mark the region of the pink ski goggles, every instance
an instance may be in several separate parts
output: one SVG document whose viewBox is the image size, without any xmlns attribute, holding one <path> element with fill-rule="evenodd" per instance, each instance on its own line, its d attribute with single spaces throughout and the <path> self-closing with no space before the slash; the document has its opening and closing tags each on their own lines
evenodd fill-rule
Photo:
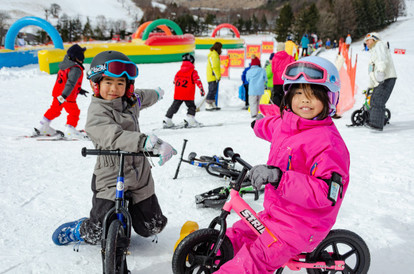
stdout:
<svg viewBox="0 0 414 274">
<path fill-rule="evenodd" d="M 292 80 L 297 80 L 302 75 L 305 79 L 305 80 L 311 83 L 325 83 L 328 77 L 328 74 L 326 69 L 313 63 L 302 61 L 298 61 L 287 65 L 284 71 L 283 75 L 283 79 Z"/>
</svg>

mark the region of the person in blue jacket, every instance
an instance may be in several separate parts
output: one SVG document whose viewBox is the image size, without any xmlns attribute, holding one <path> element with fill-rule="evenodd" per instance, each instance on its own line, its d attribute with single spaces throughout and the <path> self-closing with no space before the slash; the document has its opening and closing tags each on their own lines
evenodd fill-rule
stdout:
<svg viewBox="0 0 414 274">
<path fill-rule="evenodd" d="M 260 99 L 264 93 L 265 86 L 267 81 L 267 76 L 266 71 L 263 67 L 262 69 L 260 61 L 256 56 L 251 62 L 251 67 L 246 74 L 246 78 L 249 84 L 249 97 L 250 111 L 251 117 L 255 119 L 258 115 Z"/>
<path fill-rule="evenodd" d="M 246 110 L 249 108 L 249 100 L 248 96 L 249 84 L 246 78 L 247 71 L 251 68 L 251 62 L 248 67 L 247 67 L 243 70 L 241 78 L 243 86 L 244 86 L 245 96 L 245 107 L 242 108 Z"/>
<path fill-rule="evenodd" d="M 309 39 L 307 34 L 304 34 L 301 40 L 302 52 L 302 56 L 307 56 L 309 55 L 308 48 L 309 43 Z"/>
</svg>

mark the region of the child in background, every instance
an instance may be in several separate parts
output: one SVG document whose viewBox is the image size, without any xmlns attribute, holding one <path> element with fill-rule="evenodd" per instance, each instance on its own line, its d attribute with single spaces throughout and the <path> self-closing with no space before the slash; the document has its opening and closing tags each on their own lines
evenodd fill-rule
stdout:
<svg viewBox="0 0 414 274">
<path fill-rule="evenodd" d="M 134 89 L 134 82 L 138 74 L 138 68 L 127 56 L 120 52 L 114 51 L 105 51 L 98 54 L 92 61 L 88 77 L 94 92 L 89 109 L 85 128 L 96 149 L 111 150 L 120 150 L 133 152 L 150 151 L 160 155 L 159 165 L 162 165 L 177 153 L 174 148 L 154 135 L 147 135 L 140 132 L 138 119 L 141 110 L 151 106 L 161 99 L 163 95 L 163 89 Z M 92 179 L 93 203 L 89 218 L 83 218 L 73 222 L 66 223 L 57 228 L 52 237 L 55 244 L 64 245 L 74 241 L 95 244 L 99 243 L 101 239 L 103 217 L 114 205 L 117 178 L 118 174 L 118 155 L 99 155 L 97 159 Z M 146 157 L 125 157 L 125 191 L 130 192 L 132 199 L 128 207 L 132 218 L 132 226 L 136 233 L 144 237 L 148 237 L 160 233 L 167 223 L 167 219 L 163 214 L 155 194 L 154 183 L 151 172 L 151 165 Z"/>
<path fill-rule="evenodd" d="M 254 132 L 258 137 L 271 142 L 270 151 L 267 164 L 254 166 L 249 172 L 249 177 L 255 189 L 260 189 L 262 184 L 268 183 L 265 188 L 264 209 L 258 215 L 269 229 L 258 237 L 242 220 L 235 223 L 226 233 L 233 245 L 235 257 L 220 268 L 216 273 L 220 274 L 227 273 L 272 273 L 293 257 L 303 252 L 311 252 L 326 236 L 334 224 L 349 182 L 349 170 L 350 160 L 347 148 L 332 120 L 339 97 L 340 84 L 339 73 L 332 63 L 320 57 L 305 57 L 287 67 L 284 76 L 284 87 L 286 94 L 280 107 L 280 115 L 269 116 L 253 122 Z M 330 192 L 330 186 L 337 186 L 339 191 L 335 193 Z"/>
<path fill-rule="evenodd" d="M 286 66 L 290 63 L 295 61 L 294 57 L 290 55 L 285 51 L 285 47 L 284 43 L 277 43 L 277 51 L 272 60 L 273 82 L 273 90 L 271 99 L 274 105 L 280 106 L 283 96 L 284 96 L 282 75 Z"/>
<path fill-rule="evenodd" d="M 78 44 L 75 44 L 69 48 L 62 62 L 58 65 L 59 69 L 54 87 L 52 92 L 53 100 L 51 105 L 40 122 L 40 126 L 35 128 L 34 129 L 33 136 L 39 135 L 52 136 L 57 133 L 55 129 L 50 126 L 52 120 L 60 116 L 62 109 L 64 109 L 68 113 L 66 126 L 65 127 L 65 137 L 71 139 L 88 139 L 86 135 L 76 130 L 79 119 L 80 111 L 76 102 L 78 94 L 86 95 L 88 92 L 81 88 L 83 77 L 83 73 L 84 69 L 83 65 L 85 48 L 80 47 Z"/>
<path fill-rule="evenodd" d="M 251 68 L 247 71 L 246 75 L 246 79 L 249 84 L 248 92 L 249 94 L 249 99 L 248 99 L 250 107 L 250 111 L 251 117 L 255 119 L 258 114 L 260 101 L 261 97 L 264 93 L 264 91 L 267 79 L 266 70 L 261 68 L 261 64 L 259 59 L 256 56 L 251 62 Z"/>
<path fill-rule="evenodd" d="M 242 84 L 244 88 L 245 105 L 243 108 L 243 110 L 248 110 L 249 106 L 248 92 L 249 88 L 249 84 L 246 78 L 246 76 L 248 71 L 251 67 L 251 63 L 249 63 L 249 66 L 244 68 L 244 69 L 241 76 Z M 252 55 L 252 59 L 254 59 L 254 56 L 256 55 Z"/>
<path fill-rule="evenodd" d="M 175 126 L 172 120 L 173 115 L 178 111 L 182 103 L 184 102 L 188 108 L 187 113 L 187 120 L 185 120 L 185 124 L 189 127 L 196 127 L 200 125 L 195 119 L 196 110 L 196 106 L 194 102 L 195 94 L 195 86 L 197 85 L 200 90 L 201 97 L 205 95 L 204 89 L 198 73 L 195 69 L 194 64 L 195 59 L 192 55 L 187 53 L 182 56 L 183 62 L 180 69 L 175 76 L 174 81 L 175 88 L 174 93 L 174 100 L 167 112 L 163 124 L 163 128 L 171 128 Z"/>
<path fill-rule="evenodd" d="M 273 87 L 273 78 L 272 63 L 271 63 L 275 53 L 271 53 L 268 61 L 267 59 L 265 63 L 265 68 L 267 76 L 267 89 L 271 91 L 272 91 Z"/>
<path fill-rule="evenodd" d="M 217 111 L 221 109 L 216 104 L 216 98 L 218 95 L 219 83 L 221 79 L 220 54 L 221 56 L 223 44 L 219 42 L 215 42 L 215 43 L 210 49 L 208 56 L 206 72 L 207 76 L 208 88 L 208 92 L 206 98 L 206 108 L 205 106 L 206 111 Z"/>
</svg>

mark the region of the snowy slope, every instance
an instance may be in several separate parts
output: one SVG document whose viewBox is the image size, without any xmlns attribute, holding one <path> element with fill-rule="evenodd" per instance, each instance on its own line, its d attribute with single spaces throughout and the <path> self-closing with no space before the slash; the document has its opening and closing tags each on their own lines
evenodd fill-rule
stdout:
<svg viewBox="0 0 414 274">
<path fill-rule="evenodd" d="M 56 76 L 40 72 L 36 64 L 20 68 L 0 68 L 0 141 L 2 148 L 0 155 L 0 251 L 0 273 L 101 273 L 100 246 L 81 245 L 79 252 L 72 252 L 72 246 L 62 247 L 55 246 L 51 240 L 52 231 L 61 223 L 88 215 L 91 205 L 90 181 L 96 157 L 82 157 L 79 150 L 83 147 L 93 148 L 90 142 L 40 142 L 33 140 L 17 140 L 16 136 L 30 133 L 32 127 L 36 125 L 51 102 L 51 91 Z M 348 128 L 352 111 L 346 112 L 336 124 L 346 143 L 351 155 L 351 182 L 335 227 L 353 230 L 364 238 L 370 248 L 372 259 L 370 273 L 412 273 L 410 255 L 414 254 L 414 191 L 413 185 L 414 147 L 414 104 L 412 100 L 412 84 L 414 56 L 414 19 L 411 11 L 407 18 L 403 18 L 379 34 L 394 48 L 406 48 L 406 55 L 393 54 L 398 80 L 387 106 L 392 112 L 391 124 L 380 134 L 375 134 L 364 128 Z M 187 220 L 197 221 L 201 227 L 206 227 L 212 218 L 218 214 L 219 210 L 195 208 L 194 195 L 225 184 L 222 179 L 210 176 L 202 169 L 183 163 L 177 180 L 172 179 L 179 160 L 177 156 L 161 168 L 157 164 L 153 169 L 157 194 L 165 215 L 170 219 L 167 227 L 158 237 L 158 243 L 152 242 L 152 238 L 142 238 L 134 234 L 128 263 L 132 273 L 171 273 L 171 256 L 182 224 Z M 269 144 L 255 137 L 250 127 L 250 114 L 240 109 L 244 105 L 237 97 L 237 90 L 240 83 L 241 69 L 231 69 L 231 77 L 220 82 L 219 112 L 198 112 L 196 118 L 205 124 L 223 122 L 224 126 L 186 130 L 155 131 L 161 138 L 171 143 L 180 153 L 184 137 L 189 140 L 185 155 L 192 151 L 202 155 L 222 154 L 223 148 L 230 146 L 251 164 L 266 163 Z M 141 130 L 149 134 L 159 127 L 166 112 L 172 101 L 174 74 L 181 65 L 177 63 L 139 65 L 140 73 L 135 86 L 152 88 L 160 86 L 167 91 L 163 100 L 144 112 L 140 118 Z M 362 52 L 362 41 L 356 41 L 351 47 L 354 55 L 358 54 L 357 84 L 359 88 L 353 110 L 360 108 L 364 96 L 359 92 L 368 85 L 367 70 L 369 52 Z M 207 51 L 196 50 L 196 67 L 206 88 L 205 68 Z M 78 100 L 81 111 L 81 117 L 78 128 L 84 127 L 90 97 L 80 96 Z M 51 124 L 56 128 L 63 129 L 66 117 L 65 113 Z M 263 196 L 257 202 L 250 196 L 245 196 L 257 211 L 262 208 Z M 185 117 L 186 110 L 183 106 L 173 118 L 177 123 Z M 257 43 L 270 37 L 254 36 L 245 38 L 251 43 Z M 325 51 L 322 56 L 334 62 L 337 53 L 333 51 Z M 413 1 L 407 1 L 407 7 L 412 11 L 414 7 Z M 229 219 L 230 224 L 238 219 L 234 214 Z M 91 90 L 85 80 L 82 88 Z M 196 102 L 202 100 L 197 92 Z M 268 56 L 262 56 L 263 63 Z"/>
<path fill-rule="evenodd" d="M 128 30 L 133 31 L 129 29 L 133 20 L 141 18 L 143 14 L 142 10 L 135 5 L 131 0 L 70 0 L 72 1 L 62 0 L 0 0 L 0 11 L 6 11 L 10 17 L 9 23 L 12 24 L 17 20 L 25 16 L 35 16 L 45 19 L 45 9 L 49 9 L 52 4 L 58 4 L 61 8 L 59 16 L 65 14 L 72 18 L 80 17 L 79 18 L 84 25 L 88 17 L 92 23 L 95 22 L 96 17 L 103 15 L 108 20 L 116 21 L 119 20 L 125 20 L 127 23 Z M 56 20 L 49 15 L 50 22 L 54 25 Z"/>
</svg>

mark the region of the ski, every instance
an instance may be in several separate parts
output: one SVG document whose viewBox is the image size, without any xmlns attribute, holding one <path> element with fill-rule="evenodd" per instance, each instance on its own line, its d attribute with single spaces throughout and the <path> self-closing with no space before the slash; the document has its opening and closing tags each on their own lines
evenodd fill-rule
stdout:
<svg viewBox="0 0 414 274">
<path fill-rule="evenodd" d="M 190 129 L 208 127 L 215 127 L 224 125 L 223 123 L 209 124 L 200 124 L 196 126 L 188 126 L 188 124 L 186 123 L 181 123 L 183 124 L 179 124 L 172 126 L 174 127 L 170 127 L 156 128 L 152 130 L 154 131 L 165 130 L 169 130 L 186 129 Z"/>
<path fill-rule="evenodd" d="M 49 138 L 60 137 L 58 136 L 63 137 L 64 135 L 64 133 L 62 131 L 58 130 L 55 131 L 57 132 L 53 135 L 39 135 L 41 134 L 25 135 L 19 136 L 16 138 L 21 139 L 28 138 L 37 139 L 41 137 L 45 138 Z"/>
</svg>

